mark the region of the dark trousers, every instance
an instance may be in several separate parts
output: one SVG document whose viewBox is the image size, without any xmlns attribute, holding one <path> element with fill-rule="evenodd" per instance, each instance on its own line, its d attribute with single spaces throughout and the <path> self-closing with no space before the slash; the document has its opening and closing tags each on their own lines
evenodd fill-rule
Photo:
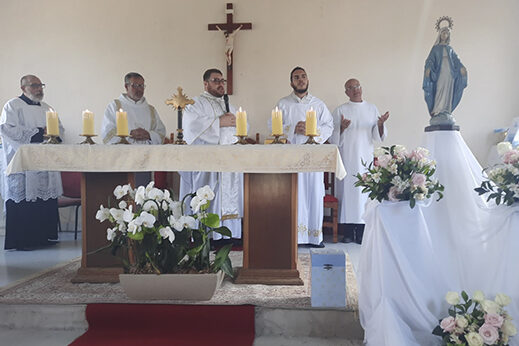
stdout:
<svg viewBox="0 0 519 346">
<path fill-rule="evenodd" d="M 18 203 L 11 200 L 6 200 L 6 224 L 5 249 L 36 247 L 42 246 L 48 244 L 48 239 L 58 239 L 57 229 L 58 217 L 57 199 L 51 199 L 44 201 L 38 198 L 36 201 L 30 202 L 24 200 Z"/>
</svg>

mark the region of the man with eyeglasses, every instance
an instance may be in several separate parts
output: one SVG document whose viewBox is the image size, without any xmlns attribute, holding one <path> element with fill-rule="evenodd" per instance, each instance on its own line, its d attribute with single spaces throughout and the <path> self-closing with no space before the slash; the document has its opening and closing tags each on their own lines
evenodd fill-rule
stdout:
<svg viewBox="0 0 519 346">
<path fill-rule="evenodd" d="M 362 193 L 362 188 L 353 186 L 356 180 L 355 175 L 366 171 L 361 162 L 369 163 L 373 160 L 374 142 L 384 140 L 387 132 L 385 123 L 389 117 L 389 111 L 381 116 L 376 106 L 363 100 L 362 95 L 362 88 L 358 79 L 349 79 L 345 84 L 345 92 L 350 100 L 336 108 L 333 113 L 334 121 L 334 132 L 330 141 L 338 145 L 344 165 L 348 174 L 346 178 L 341 181 L 336 180 L 336 194 L 339 201 L 339 229 L 344 234 L 343 243 L 355 242 L 361 245 L 364 229 L 364 221 L 362 217 L 368 197 L 367 193 Z"/>
<path fill-rule="evenodd" d="M 235 113 L 237 109 L 224 98 L 226 81 L 220 70 L 212 68 L 206 71 L 203 75 L 204 92 L 199 96 L 194 98 L 195 103 L 186 107 L 183 114 L 184 138 L 189 145 L 228 145 L 236 142 L 236 120 Z M 212 211 L 220 216 L 222 226 L 230 228 L 233 239 L 241 239 L 242 230 L 241 221 L 243 214 L 243 173 L 189 172 L 182 172 L 180 194 L 181 196 L 194 191 L 198 188 L 207 185 L 211 186 L 216 195 L 211 207 Z M 223 237 L 217 233 L 213 233 L 213 240 L 219 240 Z"/>
<path fill-rule="evenodd" d="M 58 238 L 57 230 L 58 218 L 57 198 L 62 194 L 61 178 L 59 172 L 29 172 L 12 174 L 8 176 L 2 171 L 1 187 L 6 209 L 6 224 L 5 249 L 32 250 L 42 247 L 57 244 L 54 240 Z M 32 143 L 41 143 L 46 129 L 46 113 L 51 107 L 43 101 L 45 84 L 37 77 L 33 75 L 22 76 L 20 83 L 22 91 L 22 95 L 7 102 L 3 108 L 0 120 L 0 134 L 2 141 L 2 164 L 5 169 L 21 145 Z M 60 121 L 59 127 L 61 136 L 64 131 Z"/>
<path fill-rule="evenodd" d="M 116 112 L 121 109 L 127 112 L 128 126 L 130 136 L 129 142 L 133 144 L 162 144 L 165 136 L 166 130 L 164 125 L 160 118 L 158 113 L 154 107 L 147 102 L 144 96 L 144 92 L 145 88 L 144 79 L 139 73 L 131 72 L 124 77 L 124 86 L 127 93 L 122 93 L 119 97 L 111 102 L 106 108 L 102 125 L 102 139 L 105 144 L 112 144 L 116 143 L 120 140 L 116 135 Z"/>
<path fill-rule="evenodd" d="M 308 93 L 309 80 L 305 70 L 301 67 L 295 67 L 290 74 L 290 82 L 293 92 L 279 101 L 277 105 L 283 113 L 283 127 L 288 141 L 292 144 L 304 144 L 308 138 L 305 134 L 306 124 L 306 112 L 311 108 L 316 111 L 318 136 L 313 139 L 322 144 L 331 136 L 333 129 L 333 119 L 326 105 L 318 98 Z M 324 247 L 322 229 L 323 218 L 324 178 L 323 172 L 314 172 L 310 173 L 298 173 L 298 244 L 308 244 L 314 247 Z"/>
</svg>

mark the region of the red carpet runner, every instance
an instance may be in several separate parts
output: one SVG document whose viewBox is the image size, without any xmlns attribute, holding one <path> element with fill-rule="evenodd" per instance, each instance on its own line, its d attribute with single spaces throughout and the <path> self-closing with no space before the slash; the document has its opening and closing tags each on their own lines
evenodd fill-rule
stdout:
<svg viewBox="0 0 519 346">
<path fill-rule="evenodd" d="M 88 304 L 86 310 L 86 315 L 89 326 L 87 332 L 74 341 L 71 345 L 75 346 L 90 345 L 101 345 L 120 346 L 142 345 L 217 346 L 244 346 L 253 344 L 255 334 L 254 325 L 254 306 L 250 305 L 221 306 L 215 305 L 174 305 L 152 304 Z"/>
</svg>

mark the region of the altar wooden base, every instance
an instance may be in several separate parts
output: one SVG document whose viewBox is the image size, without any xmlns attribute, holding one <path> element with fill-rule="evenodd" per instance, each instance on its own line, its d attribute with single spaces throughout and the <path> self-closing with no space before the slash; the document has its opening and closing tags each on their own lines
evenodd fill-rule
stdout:
<svg viewBox="0 0 519 346">
<path fill-rule="evenodd" d="M 304 283 L 300 277 L 298 270 L 284 269 L 246 269 L 242 268 L 238 271 L 238 275 L 234 283 L 237 284 L 254 284 L 277 285 L 303 285 Z"/>
<path fill-rule="evenodd" d="M 303 285 L 297 269 L 297 173 L 266 174 L 262 173 L 245 173 L 244 178 L 244 216 L 243 239 L 243 267 L 238 273 L 235 283 L 240 284 Z"/>
<path fill-rule="evenodd" d="M 98 250 L 109 245 L 106 235 L 106 229 L 111 226 L 108 221 L 101 223 L 95 217 L 101 204 L 105 207 L 116 206 L 115 198 L 113 192 L 116 186 L 130 183 L 134 185 L 135 178 L 133 173 L 128 173 L 124 172 L 120 173 L 104 172 L 100 173 L 84 172 L 82 175 L 81 185 L 82 211 L 82 252 L 81 267 L 70 282 L 77 283 L 83 282 L 92 283 L 99 283 L 103 282 L 112 283 L 119 282 L 119 276 L 123 271 L 122 264 L 120 260 L 110 253 L 110 249 Z"/>
</svg>

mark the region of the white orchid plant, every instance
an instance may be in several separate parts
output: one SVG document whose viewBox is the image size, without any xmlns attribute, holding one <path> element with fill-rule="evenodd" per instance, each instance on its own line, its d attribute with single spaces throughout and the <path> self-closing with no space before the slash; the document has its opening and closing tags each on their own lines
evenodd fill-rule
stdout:
<svg viewBox="0 0 519 346">
<path fill-rule="evenodd" d="M 186 195 L 182 201 L 173 201 L 169 191 L 159 189 L 154 187 L 154 181 L 145 186 L 140 186 L 134 190 L 129 184 L 115 187 L 113 194 L 118 207 L 105 208 L 102 204 L 95 217 L 101 222 L 107 222 L 111 225 L 107 230 L 107 239 L 110 243 L 107 247 L 111 248 L 113 254 L 121 257 L 125 268 L 125 272 L 138 274 L 151 273 L 159 274 L 168 273 L 206 273 L 222 271 L 232 277 L 233 271 L 229 255 L 232 245 L 224 246 L 217 251 L 213 260 L 210 260 L 210 232 L 216 232 L 226 236 L 232 236 L 228 228 L 220 226 L 219 215 L 206 212 L 215 196 L 214 192 L 207 185 L 190 194 Z M 187 197 L 191 197 L 190 206 L 193 214 L 187 215 L 183 212 L 185 201 Z"/>
<path fill-rule="evenodd" d="M 415 206 L 416 201 L 424 200 L 429 198 L 436 192 L 438 196 L 437 201 L 443 197 L 444 186 L 432 177 L 436 168 L 436 162 L 428 158 L 429 152 L 427 149 L 419 147 L 412 151 L 408 151 L 403 145 L 394 145 L 390 147 L 380 147 L 374 150 L 374 160 L 368 166 L 366 162 L 361 162 L 368 171 L 362 174 L 357 173 L 355 186 L 363 188 L 362 192 L 369 193 L 369 198 L 380 202 L 384 200 L 395 201 L 409 201 L 411 209 Z"/>
<path fill-rule="evenodd" d="M 511 143 L 507 142 L 502 142 L 497 145 L 498 153 L 503 163 L 485 169 L 484 173 L 488 176 L 488 180 L 483 181 L 480 187 L 476 188 L 475 190 L 479 195 L 488 194 L 487 201 L 494 200 L 497 205 L 502 204 L 500 203 L 510 206 L 519 201 L 519 150 L 512 147 Z"/>
<path fill-rule="evenodd" d="M 445 299 L 451 306 L 448 311 L 449 316 L 439 321 L 439 325 L 433 330 L 433 334 L 442 337 L 443 345 L 452 346 L 460 346 L 509 345 L 509 338 L 517 334 L 517 330 L 510 316 L 503 308 L 511 303 L 511 298 L 504 294 L 497 294 L 494 300 L 488 300 L 482 291 L 475 291 L 471 299 L 465 291 L 461 292 L 462 303 L 457 292 L 452 291 L 447 293 Z"/>
</svg>

